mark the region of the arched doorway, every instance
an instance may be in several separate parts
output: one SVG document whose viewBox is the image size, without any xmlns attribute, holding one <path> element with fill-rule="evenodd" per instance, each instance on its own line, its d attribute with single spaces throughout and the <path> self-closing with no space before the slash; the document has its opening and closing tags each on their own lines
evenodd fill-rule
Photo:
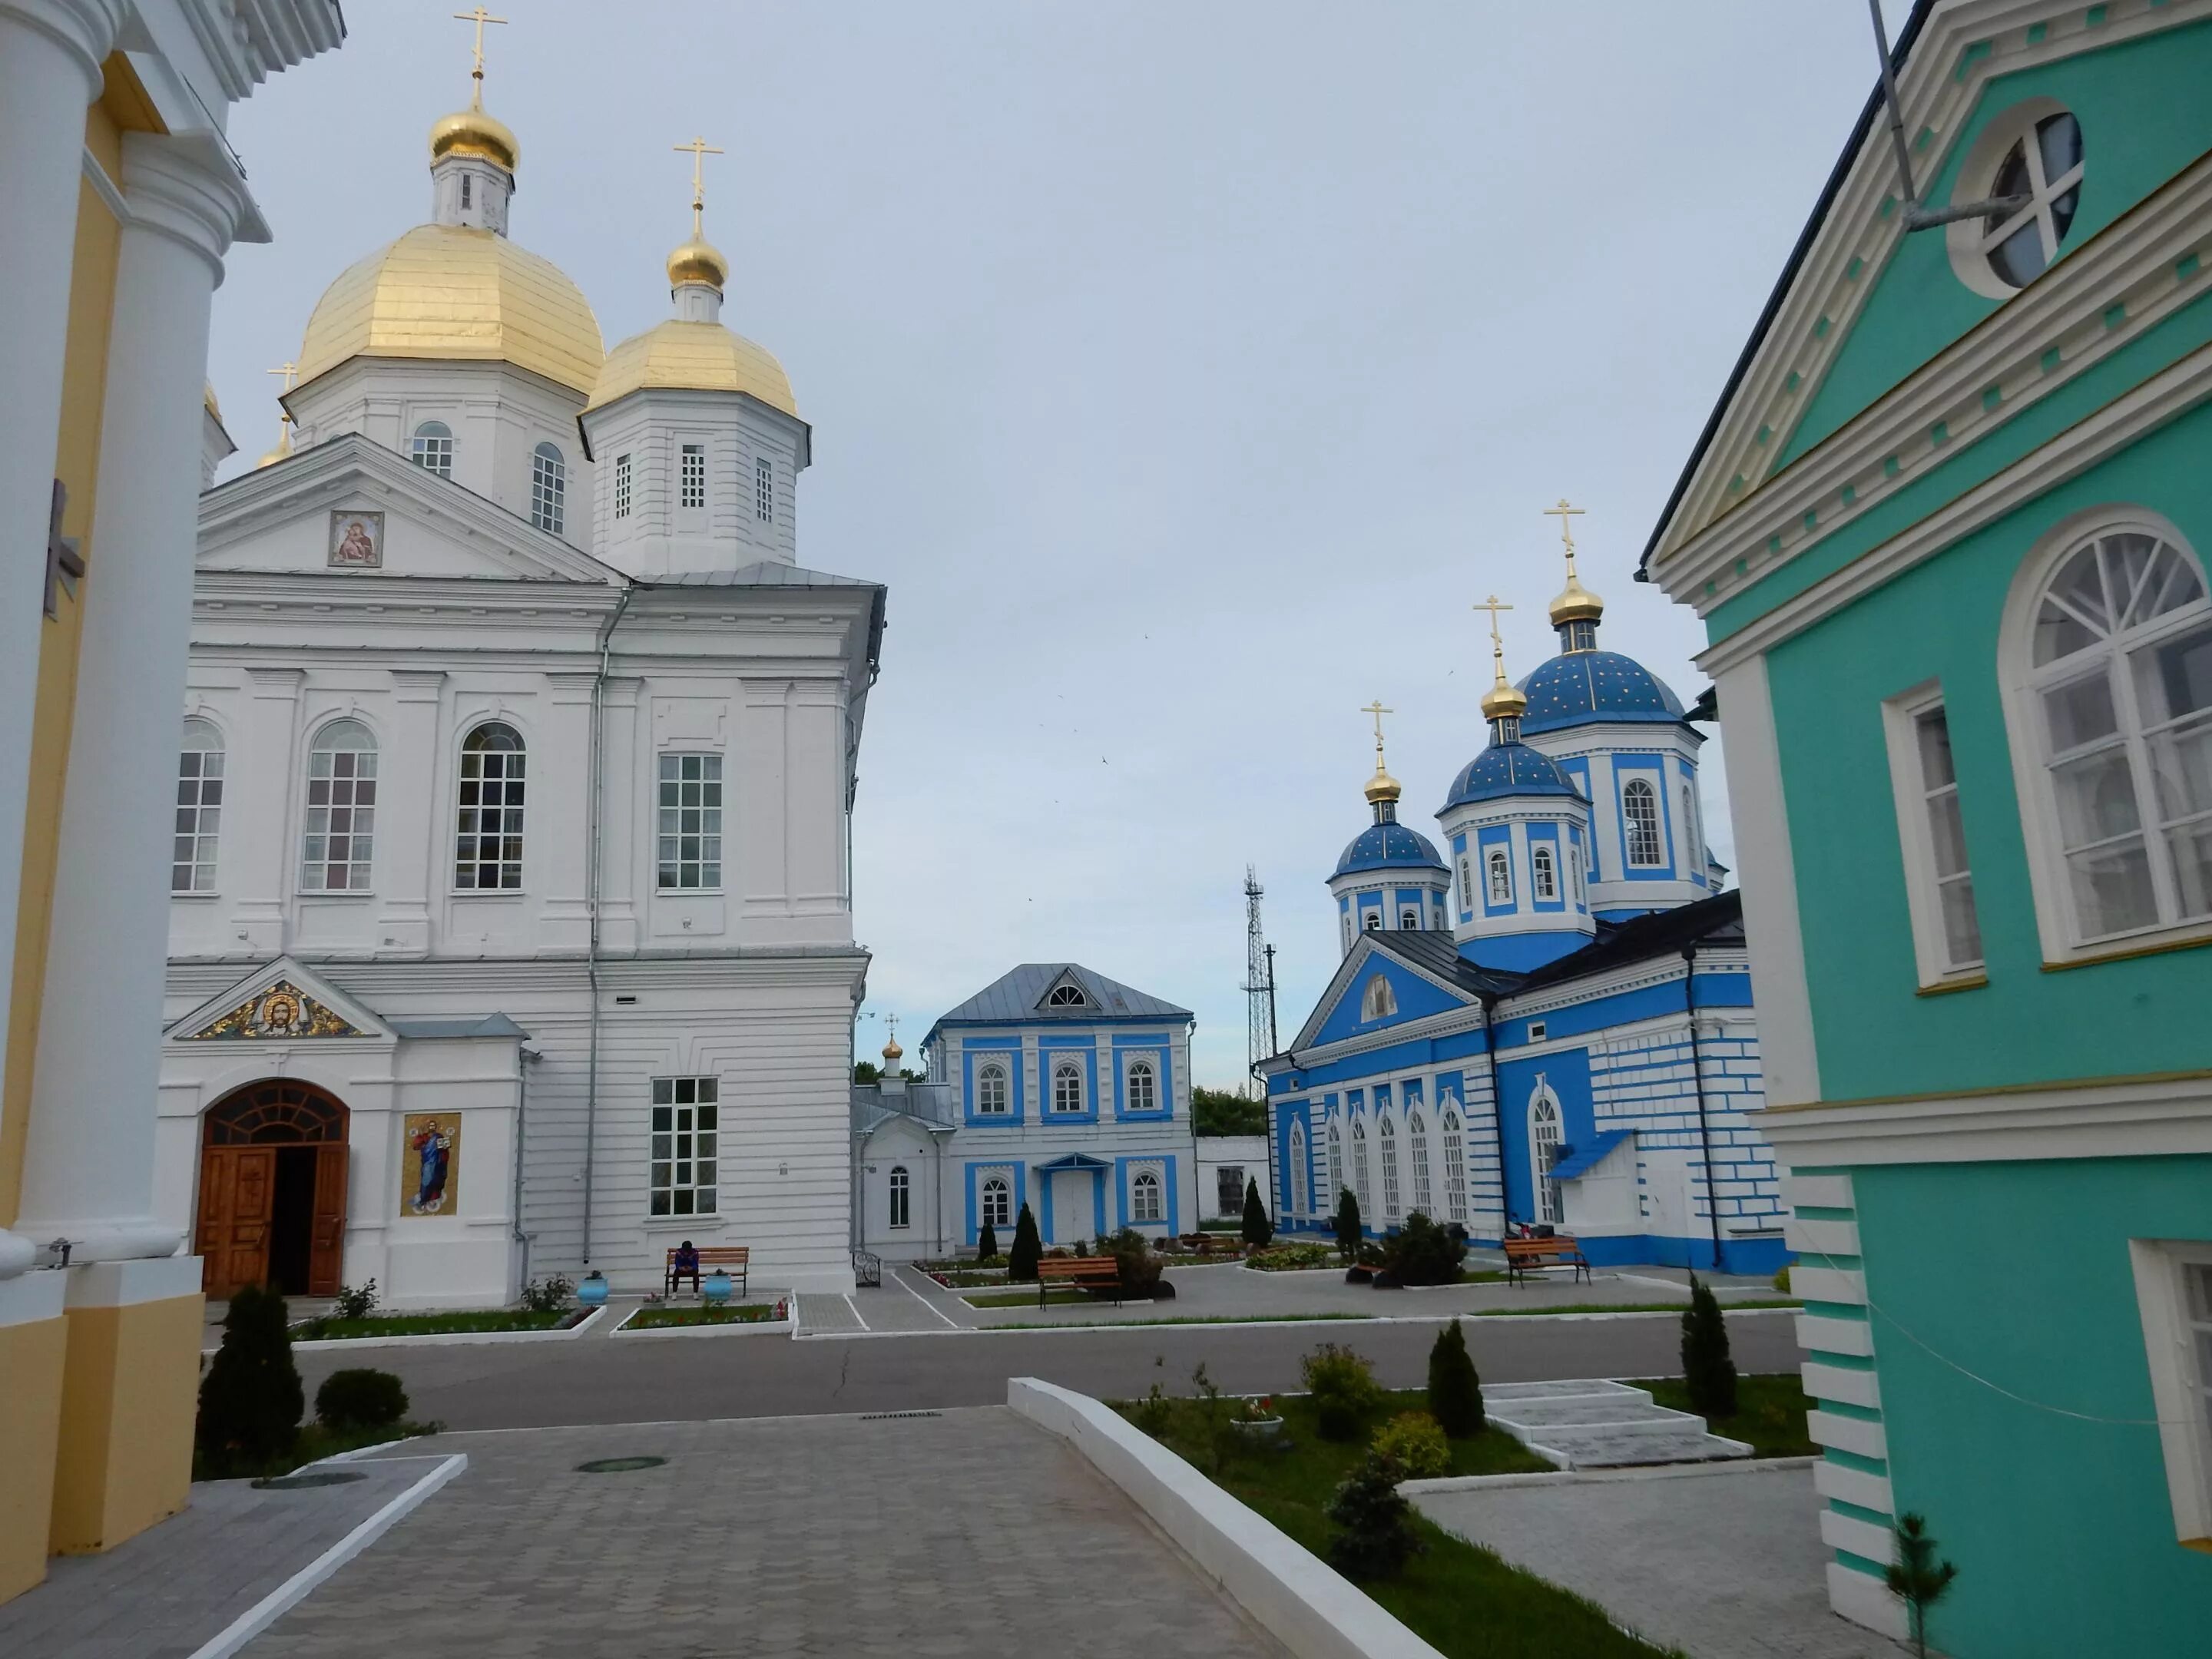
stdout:
<svg viewBox="0 0 2212 1659">
<path fill-rule="evenodd" d="M 348 1110 L 337 1099 L 312 1085 L 291 1080 L 269 1080 L 242 1088 L 217 1103 L 204 1117 L 196 1249 L 204 1260 L 204 1289 L 210 1297 L 225 1297 L 244 1285 L 265 1284 L 291 1295 L 332 1296 L 339 1289 L 346 1211 Z"/>
</svg>

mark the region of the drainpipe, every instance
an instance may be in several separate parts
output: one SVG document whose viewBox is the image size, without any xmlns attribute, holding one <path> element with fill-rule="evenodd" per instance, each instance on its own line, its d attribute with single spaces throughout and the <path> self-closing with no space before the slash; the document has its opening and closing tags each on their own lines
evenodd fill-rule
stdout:
<svg viewBox="0 0 2212 1659">
<path fill-rule="evenodd" d="M 590 769 L 589 820 L 587 830 L 587 985 L 590 997 L 581 1259 L 586 1268 L 591 1267 L 592 1245 L 595 1140 L 601 1018 L 600 966 L 603 803 L 602 729 L 604 722 L 604 693 L 610 670 L 611 637 L 636 590 L 633 586 L 625 586 L 600 635 L 598 666 L 592 693 L 588 759 Z"/>
<path fill-rule="evenodd" d="M 1494 1048 L 1492 1018 L 1495 994 L 1484 994 L 1479 998 L 1486 1066 L 1490 1082 L 1500 1187 L 1501 1237 L 1510 1235 L 1511 1220 L 1506 1167 L 1506 1142 L 1501 1085 Z"/>
<path fill-rule="evenodd" d="M 1694 992 L 1694 968 L 1696 945 L 1694 941 L 1684 946 L 1681 953 L 1686 964 L 1685 1003 L 1692 1054 L 1692 1067 L 1713 1259 L 1712 1272 L 1723 1271 L 1717 1198 L 1713 1184 L 1713 1169 L 1705 1090 L 1703 1082 Z"/>
<path fill-rule="evenodd" d="M 542 1057 L 541 1052 L 526 1044 L 517 1045 L 517 1108 L 514 1155 L 514 1173 L 513 1183 L 511 1231 L 519 1246 L 520 1284 L 529 1284 L 529 1260 L 532 1236 L 523 1230 L 524 1160 L 526 1145 L 527 1073 L 529 1066 Z"/>
</svg>

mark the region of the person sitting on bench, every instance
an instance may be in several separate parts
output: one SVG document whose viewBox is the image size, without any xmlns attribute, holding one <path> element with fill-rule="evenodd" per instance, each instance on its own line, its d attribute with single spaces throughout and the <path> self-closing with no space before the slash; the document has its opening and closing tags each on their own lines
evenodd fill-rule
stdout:
<svg viewBox="0 0 2212 1659">
<path fill-rule="evenodd" d="M 685 1277 L 690 1279 L 694 1293 L 701 1293 L 700 1257 L 691 1240 L 684 1239 L 669 1261 L 668 1285 L 672 1294 L 678 1288 Z"/>
</svg>

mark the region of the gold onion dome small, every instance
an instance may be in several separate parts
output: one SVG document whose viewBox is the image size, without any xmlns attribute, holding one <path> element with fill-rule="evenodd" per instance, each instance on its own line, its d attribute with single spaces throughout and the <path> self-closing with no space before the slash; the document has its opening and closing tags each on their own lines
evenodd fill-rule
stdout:
<svg viewBox="0 0 2212 1659">
<path fill-rule="evenodd" d="M 511 173 L 517 170 L 520 144 L 511 130 L 485 112 L 477 100 L 468 109 L 442 118 L 430 129 L 429 143 L 433 164 L 450 155 L 471 155 L 487 160 Z"/>
<path fill-rule="evenodd" d="M 1364 792 L 1365 799 L 1370 805 L 1398 802 L 1402 793 L 1399 781 L 1385 771 L 1378 762 L 1376 770 L 1365 785 Z"/>
<path fill-rule="evenodd" d="M 1518 719 L 1524 714 L 1528 705 L 1526 695 L 1501 678 L 1481 699 L 1480 707 L 1485 720 Z"/>
<path fill-rule="evenodd" d="M 894 1065 L 902 1058 L 903 1051 L 894 1037 L 887 1042 L 881 1052 L 882 1058 L 889 1065 Z"/>
<path fill-rule="evenodd" d="M 283 428 L 277 445 L 260 457 L 255 464 L 255 470 L 265 468 L 289 458 L 294 453 L 291 438 L 291 429 L 288 422 Z"/>
<path fill-rule="evenodd" d="M 1605 606 L 1601 599 L 1580 583 L 1578 576 L 1570 568 L 1565 588 L 1550 602 L 1547 613 L 1555 629 L 1575 621 L 1598 621 Z"/>
<path fill-rule="evenodd" d="M 720 292 L 726 283 L 729 268 L 726 256 L 702 239 L 695 239 L 676 248 L 668 258 L 666 270 L 672 289 L 694 283 L 703 283 Z"/>
</svg>

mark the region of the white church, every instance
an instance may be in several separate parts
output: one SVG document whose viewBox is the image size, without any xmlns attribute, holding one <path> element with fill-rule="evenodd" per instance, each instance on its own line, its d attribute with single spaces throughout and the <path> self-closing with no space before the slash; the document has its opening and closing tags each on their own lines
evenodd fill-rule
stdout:
<svg viewBox="0 0 2212 1659">
<path fill-rule="evenodd" d="M 190 677 L 181 720 L 160 1115 L 158 1205 L 204 1258 L 210 1295 L 258 1281 L 312 1295 L 374 1279 L 390 1306 L 498 1304 L 533 1276 L 602 1271 L 617 1289 L 658 1287 L 668 1247 L 747 1244 L 757 1288 L 851 1289 L 848 1122 L 853 1021 L 868 961 L 854 940 L 848 851 L 858 747 L 884 622 L 884 588 L 799 563 L 795 492 L 811 438 L 775 358 L 721 324 L 727 261 L 701 237 L 696 169 L 692 237 L 667 260 L 673 315 L 608 352 L 586 299 L 560 270 L 508 239 L 519 146 L 477 100 L 431 131 L 431 218 L 337 275 L 309 318 L 278 449 L 201 501 Z"/>
</svg>

